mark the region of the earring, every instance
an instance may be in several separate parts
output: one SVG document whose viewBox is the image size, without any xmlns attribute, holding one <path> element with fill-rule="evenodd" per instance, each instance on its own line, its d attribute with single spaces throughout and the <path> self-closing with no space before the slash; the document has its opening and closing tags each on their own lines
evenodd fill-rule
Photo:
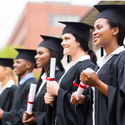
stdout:
<svg viewBox="0 0 125 125">
<path fill-rule="evenodd" d="M 113 33 L 113 36 L 115 36 L 115 33 Z"/>
</svg>

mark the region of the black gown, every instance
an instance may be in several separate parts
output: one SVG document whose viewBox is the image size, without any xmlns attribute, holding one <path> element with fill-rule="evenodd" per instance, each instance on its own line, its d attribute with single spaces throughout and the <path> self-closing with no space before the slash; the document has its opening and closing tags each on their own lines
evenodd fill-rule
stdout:
<svg viewBox="0 0 125 125">
<path fill-rule="evenodd" d="M 49 108 L 52 108 L 48 106 L 50 105 L 45 104 L 44 99 L 44 95 L 46 91 L 46 84 L 45 84 L 36 98 L 35 97 L 34 103 L 33 110 L 37 123 L 37 125 L 50 125 L 51 123 L 51 119 L 49 119 L 51 115 L 50 113 L 51 113 L 49 110 Z M 59 70 L 57 71 L 56 72 L 55 77 L 55 81 L 56 81 L 61 77 L 62 73 L 63 72 Z"/>
<path fill-rule="evenodd" d="M 78 123 L 78 118 L 76 106 L 71 104 L 70 101 L 71 96 L 72 92 L 76 91 L 77 89 L 77 87 L 73 85 L 73 83 L 74 79 L 76 83 L 79 84 L 80 82 L 80 73 L 85 69 L 88 67 L 92 68 L 92 69 L 96 66 L 88 59 L 86 60 L 77 62 L 75 65 L 70 68 L 62 79 L 60 83 L 60 89 L 59 89 L 57 98 L 54 103 L 53 112 L 52 124 L 55 125 L 55 120 L 57 125 L 77 125 Z"/>
<path fill-rule="evenodd" d="M 6 88 L 1 94 L 0 97 L 0 108 L 5 111 L 10 111 L 11 107 L 12 107 L 15 93 L 16 89 L 18 89 L 18 86 L 14 85 L 13 84 L 10 88 Z M 0 125 L 2 124 L 0 119 Z"/>
<path fill-rule="evenodd" d="M 97 74 L 100 80 L 108 85 L 108 97 L 107 97 L 95 88 L 95 125 L 125 125 L 125 50 L 117 55 L 115 55 L 104 64 Z M 92 100 L 93 102 L 92 93 L 92 89 L 90 89 L 86 99 L 86 103 L 83 107 L 81 106 L 82 107 L 78 110 L 81 110 L 80 119 L 79 125 L 92 125 L 92 122 L 87 122 L 88 120 L 92 121 Z"/>
<path fill-rule="evenodd" d="M 8 112 L 5 111 L 3 114 L 2 121 L 2 125 L 20 125 L 24 124 L 22 122 L 22 118 L 23 114 L 26 109 L 27 102 L 27 98 L 29 93 L 30 84 L 32 83 L 36 83 L 37 81 L 35 77 L 32 77 L 25 81 L 25 83 L 18 88 L 15 93 L 13 105 L 10 111 Z"/>
<path fill-rule="evenodd" d="M 108 63 L 105 63 L 98 73 L 98 75 L 99 79 L 108 85 L 108 97 L 104 96 L 102 93 L 97 90 L 95 90 L 95 117 L 96 125 L 125 125 L 125 51 L 124 51 L 117 55 L 114 55 L 111 59 L 106 62 Z"/>
<path fill-rule="evenodd" d="M 15 93 L 16 89 L 18 89 L 18 86 L 14 85 L 13 85 L 9 88 L 7 88 L 1 93 L 0 98 L 0 108 L 4 110 L 5 111 L 10 111 L 11 107 L 12 107 Z"/>
</svg>

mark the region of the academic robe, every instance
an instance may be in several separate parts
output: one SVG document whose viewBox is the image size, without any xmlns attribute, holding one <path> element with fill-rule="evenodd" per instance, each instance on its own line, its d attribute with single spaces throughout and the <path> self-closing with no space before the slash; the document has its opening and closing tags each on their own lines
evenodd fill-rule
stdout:
<svg viewBox="0 0 125 125">
<path fill-rule="evenodd" d="M 46 91 L 46 84 L 45 84 L 36 98 L 35 97 L 34 103 L 33 110 L 37 123 L 37 125 L 50 125 L 51 124 L 51 120 L 50 117 L 52 117 L 50 113 L 52 112 L 49 112 L 48 108 L 52 108 L 48 106 L 50 105 L 45 104 L 44 100 L 44 96 Z M 55 77 L 55 81 L 57 81 L 61 76 L 62 75 L 62 71 L 58 70 L 57 72 L 56 70 Z"/>
<path fill-rule="evenodd" d="M 77 84 L 81 83 L 80 82 L 80 73 L 88 67 L 92 68 L 92 70 L 95 66 L 89 59 L 85 59 L 87 60 L 80 61 L 75 64 L 75 65 L 70 68 L 61 80 L 60 85 L 60 89 L 59 89 L 57 98 L 54 103 L 53 112 L 52 125 L 55 125 L 55 121 L 57 125 L 77 125 L 78 123 L 78 118 L 76 106 L 71 104 L 70 101 L 71 96 L 72 92 L 76 91 L 77 89 L 77 87 L 73 85 L 74 79 Z"/>
<path fill-rule="evenodd" d="M 125 125 L 125 50 L 117 55 L 115 55 L 104 64 L 97 74 L 100 80 L 108 85 L 108 97 L 107 97 L 100 92 L 96 89 L 95 92 L 95 121 L 96 121 L 95 125 Z"/>
<path fill-rule="evenodd" d="M 32 77 L 25 81 L 25 83 L 24 83 L 17 89 L 15 93 L 13 105 L 10 111 L 8 112 L 5 111 L 3 114 L 2 123 L 2 125 L 23 125 L 22 121 L 22 117 L 24 112 L 26 109 L 27 102 L 27 98 L 29 93 L 30 84 L 32 83 L 36 83 L 37 81 L 35 77 Z"/>
<path fill-rule="evenodd" d="M 1 108 L 5 111 L 10 111 L 11 106 L 12 108 L 14 98 L 15 92 L 18 87 L 19 86 L 13 85 L 11 87 L 7 88 L 1 93 L 0 98 L 0 108 Z"/>
<path fill-rule="evenodd" d="M 108 85 L 108 97 L 107 97 L 95 88 L 95 125 L 125 125 L 125 50 L 117 55 L 115 55 L 106 62 L 102 67 L 97 74 L 100 80 L 106 84 Z M 79 125 L 92 125 L 92 102 L 93 98 L 92 95 L 93 93 L 91 88 L 88 95 L 86 93 L 86 102 L 84 106 L 80 108 L 81 112 Z M 89 121 L 91 122 L 86 122 Z"/>
<path fill-rule="evenodd" d="M 10 111 L 11 107 L 12 107 L 15 93 L 16 89 L 18 89 L 18 86 L 14 85 L 10 86 L 12 87 L 7 88 L 1 93 L 0 98 L 0 108 L 5 111 Z M 1 120 L 0 121 L 0 125 L 2 125 Z"/>
</svg>

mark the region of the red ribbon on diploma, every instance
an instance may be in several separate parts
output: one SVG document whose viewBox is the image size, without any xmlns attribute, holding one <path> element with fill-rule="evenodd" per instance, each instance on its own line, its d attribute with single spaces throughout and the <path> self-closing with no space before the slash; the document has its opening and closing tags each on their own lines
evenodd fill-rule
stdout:
<svg viewBox="0 0 125 125">
<path fill-rule="evenodd" d="M 88 87 L 88 85 L 83 85 L 79 84 L 79 86 L 75 81 L 74 79 L 73 83 L 76 87 L 80 87 L 84 89 L 87 89 Z"/>
<path fill-rule="evenodd" d="M 28 101 L 29 104 L 33 104 L 33 102 Z"/>
<path fill-rule="evenodd" d="M 33 102 L 28 101 L 29 104 L 33 104 Z M 27 97 L 29 100 L 29 93 Z"/>
<path fill-rule="evenodd" d="M 56 79 L 52 78 L 46 77 L 46 80 L 49 81 L 54 81 Z"/>
</svg>

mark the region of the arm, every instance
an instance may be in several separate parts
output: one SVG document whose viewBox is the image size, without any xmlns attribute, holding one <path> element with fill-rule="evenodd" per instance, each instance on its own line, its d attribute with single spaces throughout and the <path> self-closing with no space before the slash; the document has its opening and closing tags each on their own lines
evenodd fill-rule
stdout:
<svg viewBox="0 0 125 125">
<path fill-rule="evenodd" d="M 90 75 L 86 73 L 83 71 L 80 76 L 80 81 L 83 82 L 83 83 L 88 85 L 91 86 L 95 87 L 97 89 L 106 96 L 108 97 L 108 85 L 107 85 L 99 79 L 96 73 L 95 72 L 91 74 L 93 75 Z"/>
</svg>

